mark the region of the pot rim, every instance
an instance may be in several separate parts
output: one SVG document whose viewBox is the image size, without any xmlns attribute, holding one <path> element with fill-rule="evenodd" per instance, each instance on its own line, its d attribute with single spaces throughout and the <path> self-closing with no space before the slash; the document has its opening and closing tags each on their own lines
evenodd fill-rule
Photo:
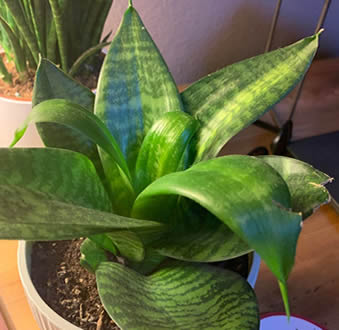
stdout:
<svg viewBox="0 0 339 330">
<path fill-rule="evenodd" d="M 11 103 L 17 103 L 28 104 L 32 104 L 32 102 L 31 98 L 21 98 L 13 96 L 8 96 L 0 94 L 0 100 Z"/>
<path fill-rule="evenodd" d="M 41 298 L 32 282 L 30 274 L 30 261 L 27 260 L 28 246 L 34 242 L 29 242 L 29 244 L 25 241 L 19 241 L 17 254 L 18 258 L 18 266 L 19 274 L 25 293 L 29 300 L 29 301 L 33 302 L 46 319 L 53 324 L 61 329 L 68 330 L 80 330 L 80 328 L 67 321 L 58 314 L 44 302 L 45 301 Z"/>
<path fill-rule="evenodd" d="M 30 259 L 28 262 L 27 257 L 28 249 L 35 242 L 28 242 L 21 240 L 19 240 L 17 255 L 18 259 L 18 265 L 19 275 L 26 294 L 29 300 L 33 302 L 39 309 L 42 314 L 51 322 L 62 329 L 73 330 L 77 330 L 81 329 L 64 319 L 45 303 L 38 293 L 31 279 L 30 272 Z M 253 290 L 259 273 L 260 264 L 261 260 L 259 255 L 255 251 L 253 254 L 252 263 L 249 274 L 247 278 L 247 282 L 252 286 Z"/>
</svg>

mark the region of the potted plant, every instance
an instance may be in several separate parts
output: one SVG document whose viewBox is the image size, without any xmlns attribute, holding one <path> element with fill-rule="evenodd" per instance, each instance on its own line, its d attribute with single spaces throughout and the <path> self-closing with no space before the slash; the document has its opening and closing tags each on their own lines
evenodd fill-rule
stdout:
<svg viewBox="0 0 339 330">
<path fill-rule="evenodd" d="M 56 68 L 48 60 L 42 60 L 37 71 L 32 112 L 16 134 L 12 146 L 22 137 L 29 123 L 39 124 L 46 148 L 0 148 L 0 237 L 4 239 L 41 240 L 61 240 L 86 237 L 81 247 L 81 264 L 95 274 L 100 297 L 105 309 L 112 319 L 123 329 L 257 329 L 259 325 L 258 307 L 254 292 L 246 280 L 237 274 L 206 263 L 231 259 L 255 250 L 277 277 L 288 315 L 287 279 L 294 262 L 296 246 L 302 223 L 319 205 L 328 202 L 329 196 L 324 186 L 331 178 L 307 164 L 291 158 L 273 156 L 257 157 L 235 155 L 216 158 L 222 146 L 233 136 L 269 109 L 299 82 L 310 65 L 318 46 L 319 34 L 304 39 L 290 46 L 231 65 L 198 81 L 179 94 L 166 65 L 131 2 L 107 55 L 101 72 L 96 96 Z M 43 83 L 52 73 L 57 73 L 49 85 Z"/>
<path fill-rule="evenodd" d="M 31 96 L 34 76 L 39 60 L 39 56 L 49 59 L 71 75 L 86 81 L 91 88 L 95 88 L 96 79 L 98 71 L 100 50 L 107 45 L 107 36 L 101 42 L 101 35 L 106 18 L 112 4 L 112 0 L 83 1 L 79 0 L 3 0 L 0 5 L 0 46 L 3 50 L 0 55 L 0 91 L 0 108 L 3 126 L 1 127 L 0 140 L 0 146 L 8 146 L 10 133 L 23 121 L 31 109 Z M 41 142 L 36 132 L 32 130 L 28 139 L 25 138 L 25 145 L 41 146 Z M 80 66 L 85 63 L 80 72 L 87 74 L 78 75 Z M 8 71 L 9 66 L 13 72 Z"/>
</svg>

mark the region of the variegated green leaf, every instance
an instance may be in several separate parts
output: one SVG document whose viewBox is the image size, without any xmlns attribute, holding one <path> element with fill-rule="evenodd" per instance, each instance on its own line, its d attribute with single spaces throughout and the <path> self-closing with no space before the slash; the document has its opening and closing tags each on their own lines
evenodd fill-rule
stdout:
<svg viewBox="0 0 339 330">
<path fill-rule="evenodd" d="M 105 234 L 107 238 L 111 240 L 114 245 L 117 249 L 117 255 L 127 259 L 134 262 L 140 262 L 144 259 L 145 253 L 144 245 L 141 238 L 137 234 L 133 232 L 127 231 L 117 231 Z"/>
<path fill-rule="evenodd" d="M 136 231 L 143 230 L 148 228 L 157 229 L 162 233 L 165 229 L 158 223 L 123 217 L 112 213 L 104 212 L 56 200 L 50 195 L 13 185 L 0 184 L 0 239 L 46 240 L 63 240 L 84 237 L 89 237 L 93 235 L 100 234 L 122 229 Z"/>
<path fill-rule="evenodd" d="M 160 268 L 162 264 L 164 264 L 169 258 L 160 254 L 155 250 L 149 247 L 145 247 L 145 252 L 144 259 L 140 262 L 136 262 L 129 260 L 128 263 L 128 267 L 134 270 L 140 274 L 147 275 L 148 275 L 154 272 L 155 270 Z"/>
<path fill-rule="evenodd" d="M 167 175 L 155 181 L 139 195 L 134 205 L 132 216 L 136 217 L 152 219 L 158 218 L 158 221 L 164 221 L 162 214 L 168 212 L 172 205 L 166 206 L 166 195 L 173 195 L 183 196 L 192 200 L 204 207 L 232 230 L 246 243 L 260 255 L 280 281 L 285 282 L 294 263 L 294 259 L 297 239 L 300 231 L 301 216 L 288 210 L 290 206 L 290 195 L 287 185 L 278 173 L 271 167 L 261 160 L 247 156 L 228 156 L 199 163 L 185 171 Z"/>
<path fill-rule="evenodd" d="M 34 107 L 32 111 L 22 126 L 16 131 L 14 140 L 10 146 L 14 146 L 21 138 L 25 132 L 28 126 L 31 122 L 36 123 L 56 123 L 64 126 L 84 135 L 86 139 L 90 140 L 105 150 L 110 157 L 111 162 L 116 163 L 125 174 L 127 181 L 131 177 L 124 158 L 115 140 L 102 122 L 93 114 L 81 106 L 62 99 L 55 99 L 51 100 L 45 101 Z"/>
<path fill-rule="evenodd" d="M 149 276 L 143 276 L 126 267 L 116 263 L 102 262 L 96 272 L 97 284 L 100 297 L 107 312 L 121 329 L 179 329 L 184 330 L 207 329 L 257 329 L 259 325 L 258 309 L 254 293 L 247 282 L 240 275 L 214 267 L 198 264 L 178 263 L 167 266 Z"/>
<path fill-rule="evenodd" d="M 86 87 L 82 85 L 60 69 L 54 64 L 48 60 L 41 58 L 38 69 L 37 69 L 32 102 L 34 107 L 35 106 L 44 101 L 52 99 L 65 99 L 82 106 L 91 112 L 93 112 L 94 102 L 95 95 Z"/>
<path fill-rule="evenodd" d="M 202 127 L 198 135 L 196 162 L 215 157 L 226 142 L 241 130 L 253 122 L 262 115 L 289 92 L 301 79 L 310 65 L 318 46 L 319 33 L 291 45 L 229 66 L 196 82 L 181 94 L 186 111 L 202 122 Z"/>
<path fill-rule="evenodd" d="M 0 148 L 0 161 L 1 165 L 0 178 L 0 184 L 11 186 L 20 187 L 26 190 L 40 193 L 49 196 L 58 201 L 101 210 L 106 211 L 111 211 L 111 204 L 107 194 L 99 178 L 93 165 L 89 159 L 79 153 L 74 152 L 61 149 L 45 148 Z M 20 203 L 19 198 L 15 196 L 11 204 Z"/>
<path fill-rule="evenodd" d="M 151 246 L 161 255 L 181 260 L 199 262 L 213 262 L 227 260 L 247 253 L 252 250 L 247 244 L 226 225 L 206 210 L 193 203 L 189 203 L 188 208 L 184 210 L 176 216 L 177 221 L 173 230 L 167 233 L 151 243 Z M 190 201 L 180 199 L 181 203 Z"/>
<path fill-rule="evenodd" d="M 97 95 L 95 105 L 95 113 L 107 126 L 117 141 L 127 161 L 130 171 L 134 170 L 136 160 L 143 138 L 156 120 L 165 112 L 182 110 L 182 104 L 175 83 L 170 74 L 167 67 L 135 9 L 131 6 L 125 14 L 120 28 L 112 43 L 104 63 L 99 79 Z M 103 157 L 103 162 L 107 161 Z"/>
<path fill-rule="evenodd" d="M 188 148 L 190 141 L 198 129 L 199 123 L 192 117 L 182 112 L 166 112 L 151 128 L 147 134 L 142 144 L 138 155 L 135 172 L 136 180 L 137 192 L 141 191 L 152 182 L 163 175 L 182 170 L 188 167 L 188 157 L 184 154 L 189 151 Z"/>
<path fill-rule="evenodd" d="M 105 251 L 96 244 L 96 243 L 89 239 L 86 239 L 82 242 L 80 250 L 81 255 L 80 260 L 80 264 L 84 267 L 89 271 L 93 273 L 95 273 L 96 270 L 101 262 L 108 261 L 108 257 Z"/>
<path fill-rule="evenodd" d="M 32 98 L 33 107 L 44 101 L 52 99 L 64 99 L 80 105 L 92 113 L 94 105 L 94 94 L 87 88 L 71 78 L 71 77 L 62 71 L 55 65 L 47 59 L 41 59 L 37 70 L 33 92 L 33 100 Z M 82 134 L 65 126 L 52 123 L 37 123 L 37 129 L 42 140 L 47 147 L 51 147 L 67 149 L 79 152 L 85 155 L 92 160 L 101 178 L 104 180 L 104 174 L 97 148 L 95 143 Z"/>
<path fill-rule="evenodd" d="M 275 169 L 283 178 L 287 184 L 291 195 L 291 206 L 293 211 L 298 212 L 302 212 L 304 219 L 311 215 L 319 206 L 328 203 L 330 200 L 330 195 L 324 185 L 331 181 L 330 177 L 322 172 L 314 168 L 310 165 L 301 161 L 291 158 L 275 156 L 264 156 L 259 158 L 264 161 Z"/>
<path fill-rule="evenodd" d="M 0 176 L 0 238 L 7 239 L 16 239 L 39 240 L 67 239 L 87 236 L 114 231 L 118 229 L 134 231 L 142 233 L 149 231 L 161 233 L 165 230 L 161 224 L 121 217 L 104 211 L 111 211 L 111 204 L 92 163 L 83 155 L 62 149 L 36 148 L 13 149 L 3 148 L 0 152 L 1 167 Z"/>
<path fill-rule="evenodd" d="M 12 14 L 16 24 L 21 33 L 25 39 L 32 54 L 34 58 L 35 64 L 36 66 L 38 62 L 38 60 L 39 49 L 37 41 L 25 17 L 25 15 L 21 1 L 17 0 L 3 0 L 8 7 Z"/>
</svg>

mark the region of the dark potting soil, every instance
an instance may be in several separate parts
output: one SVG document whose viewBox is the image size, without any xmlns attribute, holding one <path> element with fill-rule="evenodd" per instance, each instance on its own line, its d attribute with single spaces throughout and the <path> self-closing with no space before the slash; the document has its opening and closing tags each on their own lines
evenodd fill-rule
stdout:
<svg viewBox="0 0 339 330">
<path fill-rule="evenodd" d="M 33 283 L 43 300 L 57 313 L 65 319 L 82 329 L 89 330 L 118 330 L 119 328 L 109 317 L 102 305 L 99 298 L 96 285 L 95 276 L 82 267 L 79 262 L 80 256 L 80 247 L 83 240 L 74 240 L 70 241 L 46 242 L 37 242 L 33 244 L 31 267 L 31 276 Z M 230 269 L 240 274 L 245 278 L 248 276 L 248 256 L 246 255 L 241 257 L 227 261 L 214 263 L 220 267 Z"/>
<path fill-rule="evenodd" d="M 119 329 L 106 313 L 100 301 L 97 290 L 95 276 L 82 267 L 79 263 L 81 240 L 72 240 L 74 241 L 50 242 L 37 242 L 33 244 L 31 267 L 31 276 L 33 283 L 43 300 L 57 313 L 65 319 L 82 329 L 91 330 L 115 330 Z"/>
<path fill-rule="evenodd" d="M 9 84 L 2 79 L 0 79 L 0 95 L 11 97 L 15 97 L 20 100 L 21 99 L 31 99 L 32 97 L 34 84 L 35 72 L 34 70 L 30 69 L 25 73 L 20 75 L 16 70 L 14 61 L 8 61 L 8 60 L 4 53 L 0 53 L 1 58 L 2 57 L 4 64 L 8 71 L 12 76 L 12 84 Z M 97 86 L 98 75 L 104 59 L 104 53 L 100 53 L 95 55 L 84 64 L 79 71 L 80 72 L 75 75 L 75 79 L 80 82 L 88 88 L 92 90 L 96 88 Z"/>
</svg>

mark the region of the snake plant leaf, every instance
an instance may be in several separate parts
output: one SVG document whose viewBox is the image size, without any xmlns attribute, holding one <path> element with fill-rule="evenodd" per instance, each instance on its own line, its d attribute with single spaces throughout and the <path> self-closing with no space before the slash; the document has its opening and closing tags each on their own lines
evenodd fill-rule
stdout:
<svg viewBox="0 0 339 330">
<path fill-rule="evenodd" d="M 159 253 L 155 250 L 152 248 L 145 246 L 144 252 L 144 259 L 140 262 L 135 262 L 131 260 L 128 261 L 128 267 L 134 270 L 140 274 L 147 275 L 148 275 L 154 272 L 155 270 L 160 268 L 162 264 L 169 260 L 169 258 Z"/>
<path fill-rule="evenodd" d="M 149 245 L 161 255 L 180 260 L 195 262 L 214 262 L 228 260 L 253 251 L 247 244 L 226 225 L 210 213 L 200 207 L 199 206 L 198 211 L 191 212 L 198 208 L 194 205 L 190 205 L 190 212 L 184 212 L 180 219 L 180 222 L 176 224 L 175 229 L 167 233 Z"/>
<path fill-rule="evenodd" d="M 184 153 L 188 151 L 189 143 L 196 132 L 198 128 L 199 124 L 194 118 L 182 112 L 177 111 L 175 112 L 168 112 L 161 116 L 159 120 L 155 122 L 145 137 L 140 149 L 137 160 L 135 174 L 136 180 L 137 192 L 141 191 L 152 182 L 163 175 L 182 170 L 188 167 L 187 158 Z"/>
<path fill-rule="evenodd" d="M 0 239 L 46 240 L 64 240 L 85 237 L 89 237 L 93 235 L 106 233 L 121 229 L 137 231 L 147 228 L 157 229 L 162 233 L 165 229 L 159 223 L 123 217 L 109 212 L 105 212 L 55 200 L 52 195 L 38 192 L 14 185 L 10 185 L 0 184 Z"/>
<path fill-rule="evenodd" d="M 12 76 L 8 71 L 3 61 L 3 59 L 0 55 L 0 79 L 2 79 L 9 84 L 12 84 Z"/>
<path fill-rule="evenodd" d="M 323 186 L 332 180 L 329 176 L 318 170 L 306 163 L 292 158 L 273 156 L 264 156 L 259 158 L 264 161 L 275 169 L 283 178 L 287 184 L 291 195 L 291 202 L 292 210 L 296 212 L 302 212 L 304 219 L 311 215 L 319 206 L 328 203 L 330 200 L 330 196 L 328 190 Z"/>
<path fill-rule="evenodd" d="M 10 11 L 14 19 L 17 26 L 21 33 L 24 37 L 33 56 L 36 66 L 38 63 L 38 59 L 39 49 L 37 41 L 26 20 L 25 15 L 22 4 L 20 0 L 4 0 L 5 5 L 6 4 Z"/>
<path fill-rule="evenodd" d="M 61 149 L 43 148 L 32 148 L 14 149 L 2 148 L 0 152 L 1 167 L 0 178 L 0 238 L 7 239 L 44 240 L 67 239 L 90 236 L 120 229 L 128 231 L 145 232 L 152 230 L 161 233 L 166 230 L 161 224 L 137 219 L 124 218 L 111 213 L 111 203 L 91 161 L 81 154 Z M 19 162 L 21 166 L 17 166 Z"/>
<path fill-rule="evenodd" d="M 91 161 L 86 157 L 78 153 L 62 149 L 44 148 L 0 148 L 0 160 L 1 164 L 0 179 L 1 184 L 6 185 L 20 187 L 30 191 L 39 192 L 47 196 L 53 196 L 53 199 L 63 202 L 96 209 L 104 211 L 111 211 L 111 203 Z M 15 197 L 11 204 L 16 202 L 21 203 Z"/>
<path fill-rule="evenodd" d="M 17 71 L 20 73 L 24 72 L 26 69 L 25 57 L 24 56 L 21 45 L 20 46 L 20 41 L 13 31 L 11 27 L 4 18 L 0 16 L 0 24 L 3 28 L 6 33 L 8 38 L 10 41 L 15 59 L 15 63 Z"/>
<path fill-rule="evenodd" d="M 141 275 L 122 265 L 110 262 L 102 262 L 96 272 L 96 276 L 99 295 L 107 312 L 119 327 L 123 329 L 180 329 L 184 330 L 201 329 L 258 329 L 259 323 L 258 310 L 254 293 L 247 282 L 239 275 L 229 271 L 210 266 L 197 264 L 179 263 L 165 267 L 149 276 Z"/>
<path fill-rule="evenodd" d="M 56 123 L 72 129 L 81 134 L 103 148 L 111 157 L 111 162 L 114 160 L 129 179 L 130 177 L 129 171 L 123 156 L 115 140 L 102 122 L 93 114 L 81 106 L 62 99 L 54 99 L 45 101 L 34 107 L 22 126 L 16 131 L 14 140 L 10 146 L 14 146 L 21 138 L 25 132 L 28 126 L 31 122 L 36 123 Z"/>
<path fill-rule="evenodd" d="M 93 273 L 95 273 L 96 270 L 101 262 L 108 261 L 108 257 L 104 249 L 100 248 L 96 243 L 91 240 L 87 238 L 82 243 L 80 249 L 81 256 L 80 259 L 80 264 L 84 267 L 89 271 Z"/>
<path fill-rule="evenodd" d="M 92 113 L 94 105 L 94 95 L 90 90 L 73 79 L 48 60 L 42 58 L 37 69 L 32 101 L 33 107 L 44 101 L 52 99 L 64 99 L 80 105 Z M 104 179 L 104 172 L 101 163 L 96 145 L 82 134 L 75 131 L 64 126 L 53 123 L 37 123 L 37 129 L 42 140 L 47 147 L 51 147 L 67 149 L 80 152 L 92 160 L 101 178 Z"/>
<path fill-rule="evenodd" d="M 192 85 L 181 94 L 185 110 L 201 121 L 202 127 L 198 134 L 196 162 L 215 157 L 226 142 L 233 136 L 253 122 L 287 94 L 301 79 L 309 67 L 318 46 L 319 33 L 315 35 L 304 39 L 291 45 L 229 66 L 203 78 Z"/>
<path fill-rule="evenodd" d="M 111 45 L 103 65 L 99 79 L 95 107 L 95 113 L 106 125 L 118 143 L 127 161 L 130 171 L 134 171 L 137 155 L 144 137 L 155 121 L 165 112 L 182 110 L 182 103 L 175 83 L 167 67 L 158 50 L 144 26 L 137 12 L 133 7 L 129 7 L 125 13 L 121 26 Z M 102 157 L 103 163 L 107 160 Z"/>
<path fill-rule="evenodd" d="M 67 53 L 68 33 L 66 33 L 66 22 L 63 15 L 68 1 L 49 0 L 54 21 L 55 21 L 56 33 L 60 52 L 61 66 L 64 71 L 68 71 L 69 67 L 69 57 Z"/>
<path fill-rule="evenodd" d="M 68 73 L 70 76 L 74 76 L 79 70 L 81 67 L 88 59 L 99 51 L 100 51 L 105 47 L 111 44 L 109 43 L 111 42 L 102 42 L 90 48 L 80 55 L 73 64 Z"/>
<path fill-rule="evenodd" d="M 49 60 L 41 58 L 36 74 L 32 103 L 35 106 L 44 101 L 51 99 L 67 99 L 67 100 L 80 105 L 93 113 L 95 95 L 89 89 L 78 82 L 66 73 L 61 70 Z"/>
<path fill-rule="evenodd" d="M 118 251 L 118 255 L 130 261 L 136 262 L 140 262 L 144 259 L 145 255 L 145 250 L 144 245 L 141 239 L 135 232 L 125 231 L 114 231 L 116 232 L 107 233 L 106 235 L 113 243 L 116 247 Z"/>
<path fill-rule="evenodd" d="M 159 221 L 163 220 L 161 214 L 166 212 L 165 195 L 176 195 L 183 196 L 192 200 L 204 207 L 232 230 L 246 243 L 260 255 L 274 274 L 281 282 L 285 282 L 294 263 L 295 252 L 297 239 L 300 232 L 301 215 L 288 211 L 290 207 L 290 196 L 288 188 L 281 176 L 270 166 L 258 159 L 247 156 L 235 155 L 214 159 L 196 164 L 186 171 L 170 174 L 158 179 L 145 189 L 136 199 L 131 216 L 149 219 L 158 215 Z M 161 205 L 156 202 L 161 198 Z"/>
</svg>

